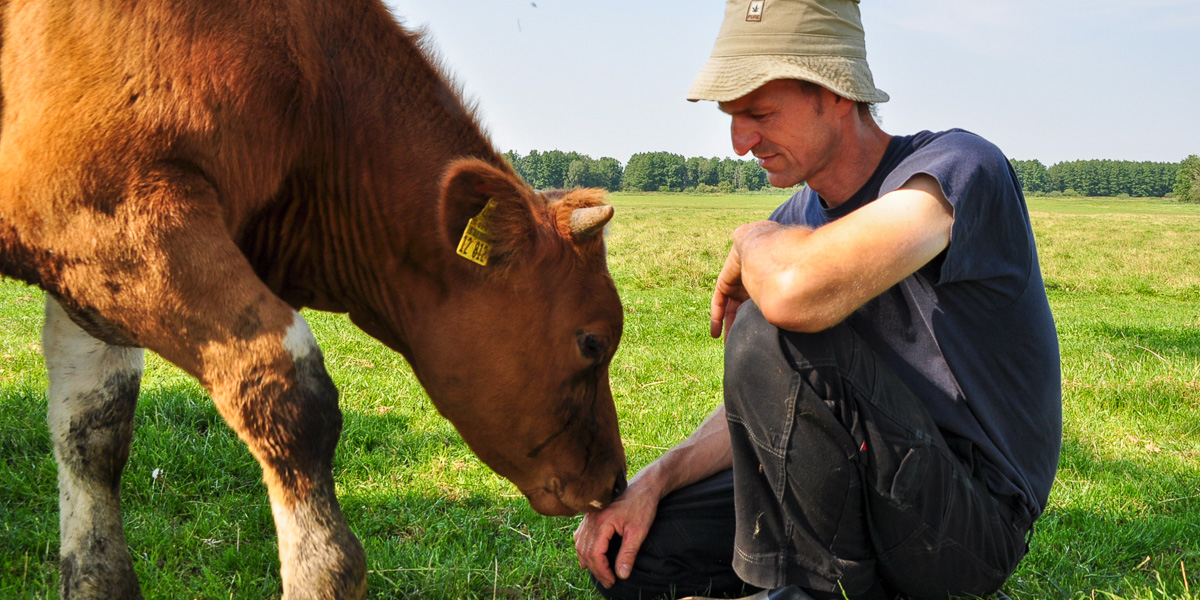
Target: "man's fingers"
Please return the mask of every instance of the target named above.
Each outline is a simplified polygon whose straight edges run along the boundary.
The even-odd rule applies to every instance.
[[[747,298],[746,292],[742,286],[740,256],[732,248],[717,279],[710,308],[710,335],[714,338],[720,338],[723,329],[727,331],[728,326],[738,305]]]
[[[635,559],[648,532],[648,528],[630,526],[626,528],[622,538],[621,546],[618,553],[615,567],[616,571],[616,575],[622,579],[627,579],[630,575]]]
[[[734,300],[730,300],[725,307],[723,323],[725,336],[727,337],[732,326],[736,318],[736,315],[743,301]]]
[[[606,588],[611,587],[617,580],[606,556],[611,538],[616,531],[614,526],[610,523],[603,523],[588,531],[584,531],[577,543],[577,553],[582,567],[590,571],[597,580]]]
[[[584,552],[579,543],[579,539],[580,538],[576,537],[576,551],[577,561],[580,567],[585,569],[588,567],[585,563],[585,556]],[[578,537],[578,529],[576,534]]]
[[[727,336],[730,329],[736,317],[737,312],[740,306],[744,301],[722,294],[718,293],[721,297],[721,301],[719,307],[716,295],[714,297],[710,327],[710,335],[714,338],[720,338],[723,333]]]
[[[722,324],[725,319],[725,303],[727,299],[722,293],[716,291],[710,309],[710,335],[714,338],[720,338],[722,329]]]
[[[589,520],[585,517],[581,522],[573,534],[573,538],[577,557],[580,567],[587,568],[584,563],[586,535],[585,530],[590,528]]]

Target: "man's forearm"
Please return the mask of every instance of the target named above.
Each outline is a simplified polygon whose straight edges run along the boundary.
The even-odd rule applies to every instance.
[[[657,490],[660,498],[675,490],[703,479],[719,471],[732,467],[731,446],[724,405],[715,410],[689,437],[640,471],[629,484],[647,485]]]

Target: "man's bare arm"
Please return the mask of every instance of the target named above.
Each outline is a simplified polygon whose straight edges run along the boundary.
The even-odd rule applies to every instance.
[[[796,331],[820,331],[840,322],[857,308],[925,265],[948,246],[954,212],[934,177],[922,174],[913,177],[902,187],[817,230],[781,226],[768,220],[747,224],[735,231],[731,259],[736,256],[739,263],[731,267],[728,260],[716,287],[742,291],[758,305],[767,321],[781,328]]]

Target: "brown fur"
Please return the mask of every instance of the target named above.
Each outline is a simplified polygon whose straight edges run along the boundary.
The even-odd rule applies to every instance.
[[[317,352],[297,356],[298,307],[345,312],[365,331],[406,355],[436,405],[488,465],[511,480],[546,514],[569,514],[608,503],[625,467],[606,370],[621,334],[621,308],[604,263],[603,236],[575,240],[568,227],[572,210],[603,203],[602,193],[582,189],[546,197],[531,190],[497,154],[456,92],[378,0],[291,0],[212,2],[205,0],[0,0],[0,272],[46,289],[86,332],[106,343],[147,347],[201,380],[220,411],[262,464],[279,530],[285,597],[361,597],[366,580],[361,548],[343,522],[329,471],[341,424],[336,394]],[[499,204],[490,227],[495,248],[487,267],[476,266],[453,253],[465,225],[491,198]],[[101,564],[72,554],[72,572]]]

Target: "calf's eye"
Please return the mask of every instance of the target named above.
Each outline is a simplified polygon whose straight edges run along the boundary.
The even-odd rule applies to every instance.
[[[587,360],[594,362],[598,362],[603,359],[606,353],[606,345],[604,340],[599,336],[584,332],[577,332],[577,342],[581,355]]]

